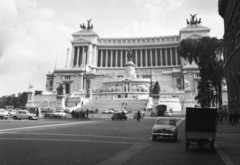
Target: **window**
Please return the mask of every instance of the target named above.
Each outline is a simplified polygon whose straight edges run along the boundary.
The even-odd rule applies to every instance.
[[[65,80],[70,80],[71,78],[71,76],[65,76]]]

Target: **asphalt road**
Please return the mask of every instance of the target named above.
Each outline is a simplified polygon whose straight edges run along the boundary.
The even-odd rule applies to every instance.
[[[161,164],[165,165],[193,165],[221,165],[223,164],[216,152],[208,147],[190,146],[190,150],[186,151],[185,147],[184,128],[184,120],[179,126],[179,135],[176,143],[171,139],[160,139],[154,142],[151,139],[151,129],[155,121],[153,118],[145,118],[139,122],[131,118],[126,121],[115,121],[105,118],[95,118],[86,119],[44,119],[41,121],[29,121],[25,120],[17,121],[0,121],[0,165],[42,165],[40,164],[49,165],[73,165],[77,164],[88,165],[92,165],[99,164],[104,165],[108,164],[143,165]]]

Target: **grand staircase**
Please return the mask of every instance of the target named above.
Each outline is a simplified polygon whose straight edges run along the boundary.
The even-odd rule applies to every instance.
[[[102,99],[98,100],[90,100],[86,103],[84,104],[82,108],[85,109],[95,109],[97,108],[100,112],[107,109],[114,108],[112,109],[117,109],[121,110],[122,109],[127,108],[127,110],[135,111],[139,110],[143,110],[146,106],[148,101],[147,99],[112,99]]]

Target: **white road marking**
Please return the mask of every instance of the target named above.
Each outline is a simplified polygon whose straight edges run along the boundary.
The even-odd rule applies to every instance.
[[[88,124],[97,123],[100,121],[87,121],[83,122],[77,122],[71,123],[57,124],[49,125],[39,126],[25,127],[17,128],[5,129],[1,129],[0,132],[8,131],[17,130],[30,129],[37,128],[52,127],[64,126],[68,125],[83,124]]]
[[[132,137],[126,137],[110,136],[101,136],[91,135],[87,135],[71,134],[60,134],[44,133],[30,133],[14,132],[2,132],[5,134],[20,134],[25,135],[23,134],[30,135],[41,135],[56,136],[64,136],[79,137],[90,137],[105,138],[112,138],[117,139],[115,138],[122,139],[126,139],[141,140],[149,140],[148,138],[144,138]]]
[[[120,144],[132,144],[145,145],[141,143],[127,142],[111,141],[107,141],[91,140],[85,140],[69,139],[60,139],[54,138],[56,139],[52,138],[0,138],[0,140],[12,140],[27,141],[31,140],[36,141],[57,141],[64,142],[62,141],[69,142],[83,142],[98,143],[105,143]]]

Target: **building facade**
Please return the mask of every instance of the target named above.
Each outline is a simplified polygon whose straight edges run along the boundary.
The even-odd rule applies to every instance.
[[[225,62],[224,66],[226,77],[227,82],[226,80],[228,90],[228,94],[229,110],[235,112],[233,111],[238,111],[240,106],[240,11],[240,1],[238,0],[219,0],[219,13],[222,18],[223,18],[224,22],[224,56]]]
[[[98,91],[104,87],[104,82],[113,79],[120,79],[124,77],[125,65],[130,58],[126,55],[131,48],[132,56],[132,61],[135,65],[136,74],[137,78],[143,78],[148,79],[152,78],[153,82],[158,81],[161,87],[161,92],[173,92],[177,90],[184,91],[185,87],[185,81],[190,82],[190,89],[193,94],[196,95],[199,77],[199,72],[197,67],[194,63],[190,64],[187,62],[177,54],[177,48],[181,40],[187,38],[198,38],[204,36],[208,36],[210,29],[199,24],[190,24],[180,30],[178,35],[153,37],[135,38],[101,38],[91,29],[83,29],[72,34],[73,37],[72,44],[71,58],[69,66],[62,68],[58,68],[47,74],[47,78],[46,91],[52,92],[56,92],[57,82],[64,82],[66,95],[74,93],[75,95],[86,96],[89,88],[94,96],[100,93]]]

